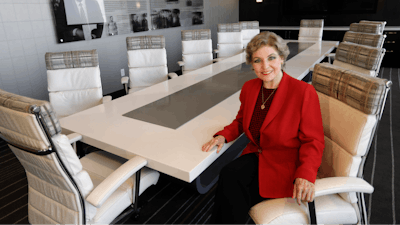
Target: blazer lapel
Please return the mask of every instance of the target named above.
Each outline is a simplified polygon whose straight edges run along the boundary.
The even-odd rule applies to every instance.
[[[248,93],[247,97],[245,100],[247,103],[245,109],[244,107],[243,118],[244,118],[243,125],[244,131],[248,131],[250,123],[254,110],[258,96],[260,90],[262,85],[262,81],[259,79],[257,80],[260,82],[256,82],[247,90],[246,90]],[[255,143],[254,139],[249,131],[249,137],[252,142]],[[254,90],[259,90],[257,91],[252,91]]]
[[[278,88],[272,101],[270,108],[262,125],[260,130],[264,130],[267,126],[274,118],[278,113],[282,107],[285,102],[286,96],[287,96],[288,86],[288,75],[284,72],[283,71],[283,76]]]

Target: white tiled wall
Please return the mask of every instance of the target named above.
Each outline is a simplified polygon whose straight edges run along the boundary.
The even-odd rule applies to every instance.
[[[125,40],[127,36],[148,35],[164,35],[166,40],[168,67],[170,72],[179,70],[177,63],[181,58],[181,46],[180,31],[186,29],[201,29],[208,28],[212,30],[213,47],[216,48],[217,39],[216,31],[218,23],[238,22],[239,8],[239,0],[204,0],[204,12],[205,24],[196,26],[171,28],[110,37],[106,36],[95,40],[57,44],[51,5],[51,0],[0,0],[0,89],[34,98],[48,100],[46,67],[44,56],[46,52],[52,52],[97,49],[98,54],[104,95],[122,89],[120,82],[120,69],[124,67],[126,74],[128,70],[127,64],[126,45]]]

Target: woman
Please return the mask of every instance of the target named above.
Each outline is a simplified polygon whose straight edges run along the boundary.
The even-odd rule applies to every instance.
[[[247,46],[246,51],[246,62],[252,66],[257,78],[246,82],[242,88],[240,96],[241,105],[235,120],[218,133],[207,143],[203,145],[202,151],[208,152],[217,145],[217,154],[225,142],[234,141],[243,131],[250,141],[239,157],[224,167],[221,171],[217,189],[212,223],[246,223],[248,211],[254,205],[268,198],[279,198],[288,197],[297,198],[298,205],[303,201],[312,201],[314,197],[314,184],[324,148],[324,137],[318,96],[314,88],[305,82],[296,80],[285,73],[282,68],[289,53],[288,47],[281,37],[271,32],[262,32],[253,38]]]

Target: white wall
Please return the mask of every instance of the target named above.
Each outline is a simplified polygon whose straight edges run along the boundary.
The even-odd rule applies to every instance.
[[[128,73],[126,49],[126,44],[125,40],[127,36],[154,35],[165,35],[169,72],[178,71],[179,67],[176,62],[181,60],[181,30],[190,29],[211,29],[213,44],[213,48],[216,48],[217,40],[217,23],[230,23],[239,21],[239,0],[204,0],[204,18],[205,24],[196,26],[172,28],[121,35],[93,40],[58,44],[56,38],[52,8],[49,0],[0,0],[0,89],[14,93],[38,99],[48,100],[46,67],[44,56],[46,52],[53,52],[97,49],[98,53],[103,87],[103,95],[123,89],[120,83],[120,70],[124,67],[126,75]]]

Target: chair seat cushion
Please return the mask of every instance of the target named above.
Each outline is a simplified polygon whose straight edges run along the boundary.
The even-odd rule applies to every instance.
[[[166,66],[155,66],[151,67],[135,68],[130,68],[129,70],[130,84],[130,88],[139,87],[147,87],[164,81],[168,80],[168,70]]]
[[[218,44],[225,43],[241,43],[242,41],[242,33],[240,32],[219,32],[218,35]]]
[[[243,47],[242,43],[238,43],[240,44],[218,44],[218,51],[219,49],[218,57],[229,57],[240,53],[243,51]]]
[[[350,70],[354,71],[359,72],[368,76],[375,77],[376,75],[376,74],[375,70],[370,70],[360,67],[347,63],[338,60],[334,60],[333,65],[339,66],[339,67]]]
[[[186,41],[182,41],[182,54],[189,54],[208,53],[212,53],[212,43],[211,39],[206,39],[208,40],[198,40]]]
[[[182,56],[184,63],[185,61],[184,70],[193,70],[209,65],[213,63],[213,58],[212,53],[202,53],[198,54],[182,55]]]
[[[108,224],[124,210],[133,203],[132,198],[135,188],[135,174],[133,177],[125,182],[111,195],[101,207],[97,209],[97,213],[92,220],[87,222],[99,224]],[[98,151],[89,154],[80,160],[84,169],[88,172],[95,188],[107,177],[124,163],[128,160],[103,151]],[[146,167],[144,167],[141,172],[141,178],[139,191],[139,195],[150,186],[156,184],[159,177],[159,173]]]
[[[128,66],[129,68],[138,67],[143,67],[162,66],[166,66],[167,64],[167,58],[166,51],[163,47],[163,49],[146,49],[134,50],[130,50],[127,52],[128,56]]]
[[[253,220],[257,224],[309,224],[309,214],[307,204],[303,203],[299,206],[297,203],[296,199],[288,198],[280,198],[278,199],[266,200],[252,207],[249,213]],[[322,196],[315,199],[315,204],[317,220],[318,224],[354,224],[358,221],[354,207],[349,202],[344,201],[339,195],[336,194],[332,195]]]
[[[61,118],[87,109],[98,105],[102,104],[102,98],[103,100],[102,91],[102,87],[98,88],[89,89],[81,90],[70,91],[50,92],[49,95],[49,99],[55,111],[58,118]]]

